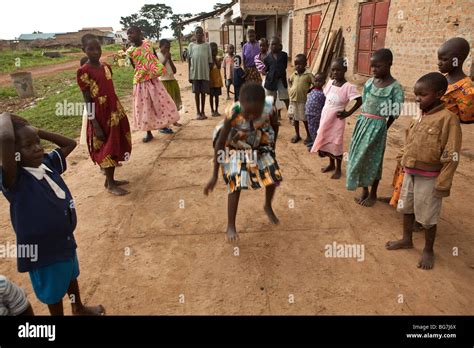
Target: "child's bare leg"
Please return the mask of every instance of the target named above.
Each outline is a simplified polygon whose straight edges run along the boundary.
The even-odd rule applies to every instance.
[[[211,114],[213,117],[215,113],[214,104],[214,98],[211,94],[209,99],[211,110]]]
[[[364,187],[362,193],[359,197],[355,197],[354,199],[357,204],[361,204],[369,195],[369,191],[368,187]]]
[[[432,269],[434,265],[434,252],[433,248],[437,230],[437,226],[435,225],[430,228],[425,230],[425,246],[422,255],[422,257],[418,264],[418,268],[426,270]]]
[[[219,96],[216,96],[215,99],[215,112],[216,116],[220,116],[219,109],[218,111],[219,107]]]
[[[200,106],[200,95],[199,93],[195,93],[195,102],[197,114],[196,117],[199,119],[201,115]]]
[[[81,300],[78,282],[76,278],[70,282],[69,288],[67,292],[71,302],[71,306],[73,315],[80,316],[96,316],[105,315],[105,310],[102,305],[90,307],[84,306]]]
[[[303,121],[303,122],[305,129],[307,137],[305,141],[306,142],[311,141],[312,139],[312,137],[311,137],[308,125],[308,122],[307,121]]]
[[[204,118],[205,116],[205,107],[206,95],[205,93],[201,93],[201,114]]]
[[[227,237],[228,241],[235,241],[239,239],[239,236],[237,232],[235,223],[236,219],[236,216],[239,202],[240,194],[240,190],[232,192],[228,196],[228,216]]]
[[[267,186],[265,189],[265,204],[264,209],[271,223],[275,224],[279,224],[279,220],[276,216],[273,210],[272,206],[272,202],[276,189],[276,185],[270,185],[272,186]]]
[[[48,305],[48,308],[51,316],[64,316],[63,304],[62,299],[61,301],[57,303],[52,305]]]
[[[371,207],[376,203],[377,199],[377,191],[379,183],[379,180],[374,180],[369,196],[363,201],[360,204],[365,207]]]
[[[412,238],[414,222],[415,222],[415,214],[404,214],[403,219],[403,236],[401,240],[395,241],[388,241],[385,246],[388,250],[406,249],[413,248]]]
[[[291,143],[296,143],[301,140],[299,128],[299,121],[294,120],[293,122],[295,131],[295,136],[291,139]]]
[[[153,135],[151,131],[147,131],[147,133],[145,137],[143,138],[143,142],[146,143],[152,140],[153,139]]]
[[[336,169],[335,165],[335,161],[331,156],[329,159],[329,165],[321,169],[322,173],[327,173]]]
[[[342,159],[343,158],[340,157],[336,158],[336,168],[335,172],[331,177],[331,179],[340,179],[342,175]]]
[[[130,193],[119,186],[127,184],[129,183],[126,181],[116,181],[114,178],[115,167],[104,168],[106,177],[105,185],[106,189],[111,193],[118,196],[123,196]]]

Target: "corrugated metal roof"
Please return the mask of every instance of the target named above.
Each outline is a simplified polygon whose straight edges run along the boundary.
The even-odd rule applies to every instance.
[[[30,41],[28,40],[45,39],[43,40],[50,39],[54,39],[56,34],[57,33],[42,33],[40,34],[22,34],[19,36],[19,40],[25,40]]]

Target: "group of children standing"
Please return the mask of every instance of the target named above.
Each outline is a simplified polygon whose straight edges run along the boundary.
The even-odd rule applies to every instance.
[[[365,82],[362,95],[345,79],[346,61],[340,57],[332,62],[329,81],[321,74],[313,75],[306,70],[307,61],[305,55],[296,55],[295,72],[287,80],[286,73],[288,58],[278,38],[256,42],[254,32],[249,31],[249,41],[244,48],[244,68],[230,46],[223,62],[227,89],[234,83],[237,101],[214,132],[214,165],[211,179],[203,191],[208,195],[217,184],[219,168],[228,187],[228,240],[239,239],[235,223],[241,189],[265,188],[264,211],[273,224],[280,222],[272,209],[272,200],[282,178],[275,151],[280,126],[276,104],[279,99],[288,107],[296,132],[293,143],[300,142],[299,122],[303,122],[307,136],[305,142],[311,152],[330,159],[323,172],[334,171],[333,179],[341,178],[341,173],[345,120],[362,105],[352,136],[346,172],[346,186],[349,191],[362,187],[362,195],[355,200],[363,206],[370,207],[377,201],[377,188],[382,175],[382,167],[388,129],[399,115],[404,98],[402,87],[391,75],[392,52],[386,48],[376,51],[370,59],[374,77]],[[1,154],[0,189],[10,204],[11,219],[18,245],[38,245],[37,261],[18,257],[18,271],[28,272],[36,295],[40,301],[47,304],[52,315],[63,315],[63,295],[70,295],[73,314],[82,315],[101,315],[105,313],[103,306],[87,307],[82,304],[78,284],[79,266],[74,235],[77,219],[72,195],[61,176],[67,168],[66,159],[76,146],[76,140],[35,128],[20,117],[3,112],[0,116],[0,138]],[[386,248],[390,250],[412,248],[412,235],[417,223],[425,232],[425,247],[418,267],[431,270],[434,262],[433,246],[443,197],[449,196],[461,149],[461,123],[474,123],[474,90],[472,81],[462,72],[462,66],[470,51],[469,43],[463,38],[452,38],[438,50],[439,72],[426,74],[416,82],[414,90],[422,115],[413,120],[407,131],[405,144],[399,155],[398,183],[402,179],[401,187],[395,187],[398,211],[404,214],[402,240],[387,242]],[[97,36],[85,35],[82,40],[83,50],[87,57],[77,72],[77,81],[88,107],[87,142],[91,158],[103,171],[106,178],[104,185],[111,194],[122,195],[129,193],[122,188],[129,182],[115,180],[115,169],[131,155],[131,133],[127,117],[114,89],[111,66],[100,61],[101,47]],[[162,39],[158,55],[136,26],[128,30],[129,41],[134,44],[127,52],[135,69],[133,95],[134,127],[147,132],[144,142],[149,142],[153,137],[151,131],[158,129],[168,134],[171,125],[178,126],[181,97],[174,75],[176,68],[171,59],[169,42]],[[213,116],[218,116],[218,101],[223,85],[220,75],[222,63],[217,57],[217,45],[204,43],[202,27],[196,30],[196,43],[189,46],[190,74],[199,119],[204,119],[205,94],[210,94]],[[14,295],[15,312],[31,312],[21,296]],[[45,155],[40,140],[52,142],[58,147]],[[227,149],[230,154],[221,162],[221,152]],[[357,101],[349,110],[345,109],[351,100]],[[10,286],[1,277],[0,286]]]

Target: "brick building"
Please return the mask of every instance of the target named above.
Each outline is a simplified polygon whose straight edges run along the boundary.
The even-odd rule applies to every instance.
[[[374,50],[385,47],[391,49],[394,55],[393,74],[410,94],[417,78],[426,73],[437,70],[437,50],[442,43],[449,38],[459,36],[466,38],[471,43],[471,54],[464,66],[464,72],[472,74],[474,16],[474,0],[383,0],[375,1],[353,0],[339,0],[331,30],[342,28],[344,39],[344,55],[349,61],[347,78],[359,84],[365,83],[370,73],[370,55]],[[312,40],[315,35],[330,1],[326,0],[294,0],[293,15],[293,32],[292,49],[293,55],[297,53],[308,53]],[[321,44],[328,29],[337,1],[332,0],[318,38],[318,44]]]

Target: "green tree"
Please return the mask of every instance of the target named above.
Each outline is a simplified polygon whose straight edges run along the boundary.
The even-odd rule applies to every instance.
[[[162,25],[162,22],[168,18],[173,14],[172,8],[164,4],[159,3],[154,5],[150,4],[143,5],[140,11],[140,15],[147,20],[153,29],[150,37],[154,37],[158,40],[160,37],[162,29],[168,29],[168,27]]]
[[[174,14],[171,16],[169,18],[171,22],[170,27],[173,31],[173,35],[175,38],[179,38],[179,33],[183,31],[184,30],[184,26],[179,26],[179,23],[185,20],[185,19],[193,17],[194,16],[190,13],[187,13],[183,14]]]
[[[120,22],[122,26],[122,30],[126,30],[132,26],[136,26],[140,28],[144,36],[144,37],[149,38],[154,37],[155,32],[155,28],[152,26],[148,20],[140,16],[140,14],[136,13],[129,16],[121,17]]]

